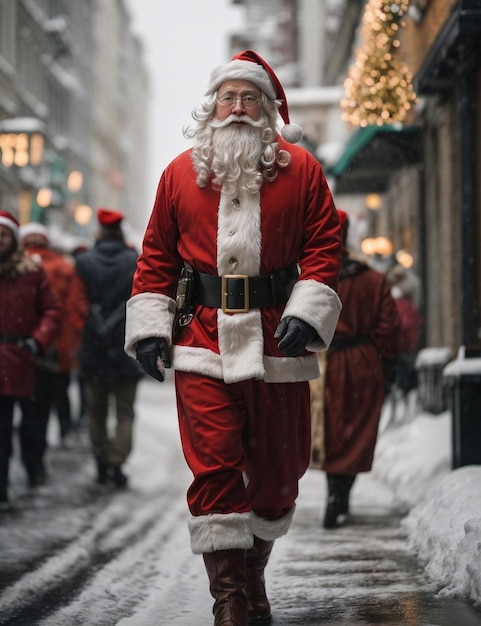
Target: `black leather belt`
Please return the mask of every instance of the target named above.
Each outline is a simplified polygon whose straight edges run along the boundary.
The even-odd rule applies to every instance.
[[[364,345],[371,343],[371,339],[367,336],[357,336],[353,337],[342,337],[333,339],[327,352],[335,352],[345,350]]]
[[[220,308],[226,313],[242,313],[254,308],[270,306],[277,306],[286,302],[298,277],[297,263],[293,263],[286,268],[266,275],[250,277],[246,275],[236,274],[217,276],[194,271],[194,302],[211,308]]]

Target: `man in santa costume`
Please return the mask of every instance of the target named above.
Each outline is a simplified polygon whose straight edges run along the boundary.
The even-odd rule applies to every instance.
[[[134,279],[132,296],[127,304],[126,351],[137,358],[148,375],[162,382],[166,367],[174,367],[182,452],[194,476],[187,495],[191,516],[189,523],[192,551],[203,556],[214,600],[215,626],[238,626],[271,623],[271,612],[264,585],[264,570],[275,539],[286,533],[292,521],[299,481],[310,461],[310,416],[308,380],[319,376],[316,352],[328,349],[342,305],[336,293],[341,251],[339,219],[320,164],[303,148],[285,143],[299,141],[303,132],[290,122],[284,90],[271,67],[255,52],[246,50],[213,71],[203,104],[192,114],[198,126],[187,131],[195,145],[172,161],[161,177]],[[182,326],[176,325],[176,283],[184,267],[192,271],[192,308],[181,315]],[[279,136],[277,129],[278,114],[285,123]],[[178,306],[185,300],[179,293]]]

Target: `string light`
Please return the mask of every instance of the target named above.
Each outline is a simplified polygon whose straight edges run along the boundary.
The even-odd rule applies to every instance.
[[[364,12],[361,28],[361,34],[364,45],[356,53],[354,63],[350,66],[348,76],[344,82],[345,94],[340,103],[343,110],[342,119],[356,126],[383,125],[403,121],[416,99],[412,84],[412,75],[408,68],[398,57],[400,45],[399,31],[405,24],[403,17],[408,9],[409,0],[398,0],[394,3],[388,0],[369,0]]]

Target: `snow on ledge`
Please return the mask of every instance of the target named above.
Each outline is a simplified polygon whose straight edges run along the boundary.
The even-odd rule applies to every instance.
[[[420,350],[417,356],[415,365],[416,369],[432,365],[444,365],[451,359],[452,355],[451,349],[448,347],[428,347]]]
[[[463,375],[472,375],[481,374],[481,358],[477,357],[469,358],[465,358],[465,346],[461,346],[459,349],[457,358],[449,363],[443,370],[443,377],[458,378]]]

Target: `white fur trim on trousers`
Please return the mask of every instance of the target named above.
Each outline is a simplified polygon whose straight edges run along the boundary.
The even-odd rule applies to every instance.
[[[286,534],[291,524],[295,509],[294,505],[286,516],[278,520],[270,521],[262,518],[251,512],[247,513],[213,514],[191,517],[188,522],[191,541],[191,548],[194,555],[228,549],[248,549],[252,547],[254,535],[266,541],[272,541]]]
[[[208,553],[220,550],[233,549],[249,549],[253,544],[253,536],[250,524],[251,513],[230,513],[228,514],[213,514],[191,517],[188,522],[191,541],[191,549],[194,554]]]
[[[265,541],[272,541],[286,534],[290,527],[296,507],[295,504],[284,517],[278,520],[272,521],[266,520],[258,516],[254,513],[251,514],[251,526],[254,535]]]

